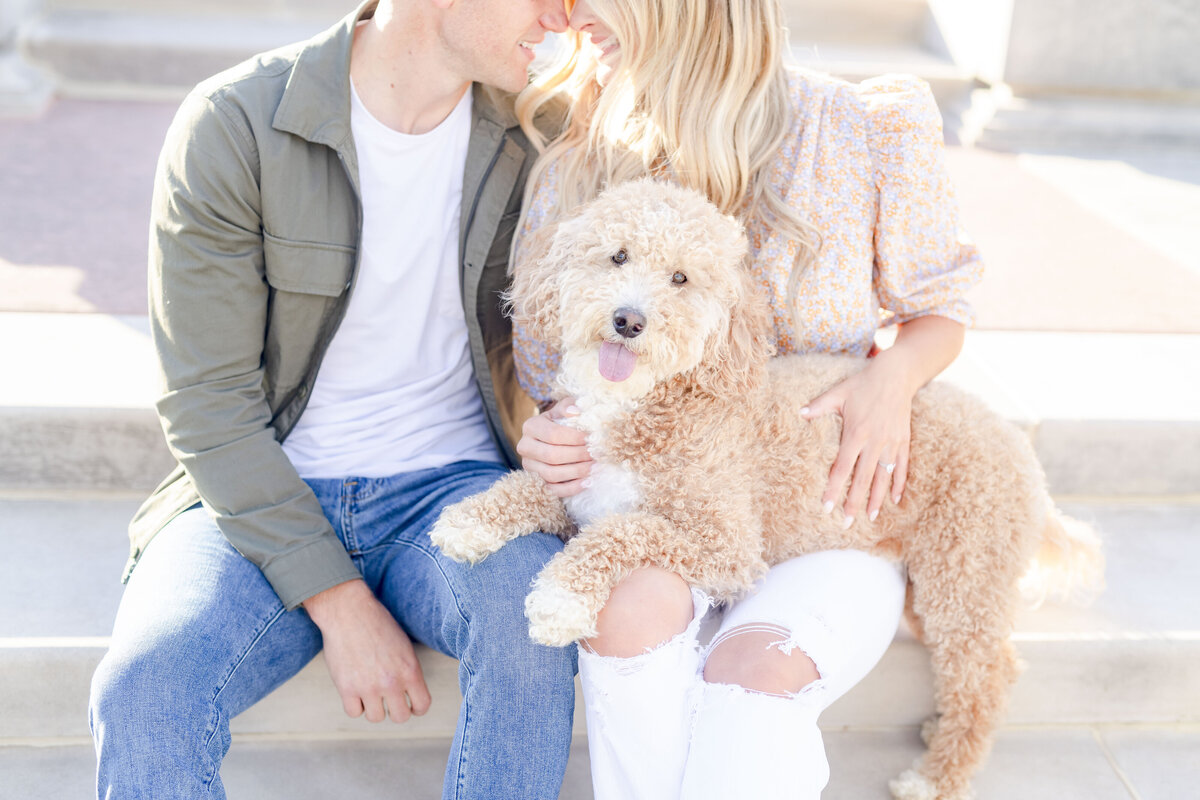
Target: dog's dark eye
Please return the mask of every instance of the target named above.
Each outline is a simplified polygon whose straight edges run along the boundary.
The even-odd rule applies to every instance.
[[[687,277],[684,273],[680,272],[675,272],[672,277],[672,282],[677,285],[681,285],[687,282]]]
[[[610,258],[612,262],[617,265],[621,265],[627,262],[628,256],[626,250],[622,248]]]

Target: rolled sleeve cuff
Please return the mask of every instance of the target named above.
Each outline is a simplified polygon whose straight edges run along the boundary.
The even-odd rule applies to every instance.
[[[974,326],[976,318],[975,312],[969,302],[965,300],[959,300],[908,313],[898,313],[892,312],[889,318],[885,320],[883,324],[903,324],[915,319],[926,316],[935,316],[947,318],[957,322],[969,329]]]
[[[263,573],[278,595],[288,611],[293,610],[315,594],[342,583],[363,577],[341,543],[333,534],[319,538],[299,549],[280,555],[261,567]]]

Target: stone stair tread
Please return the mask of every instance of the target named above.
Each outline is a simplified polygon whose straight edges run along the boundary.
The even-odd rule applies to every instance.
[[[174,4],[161,9],[133,3],[130,7],[59,4],[22,27],[20,47],[29,59],[56,74],[63,92],[71,96],[166,97],[178,94],[209,75],[255,54],[307,38],[335,21],[345,9],[311,10],[307,13],[210,3],[191,8]],[[946,109],[965,103],[965,91],[973,84],[972,72],[957,67],[950,59],[926,49],[922,44],[925,4],[922,0],[883,4],[872,0],[865,3],[792,3],[812,8],[789,8],[793,57],[801,64],[856,81],[887,72],[912,72],[932,82],[939,100]],[[550,44],[540,48],[543,58],[549,53]]]
[[[197,83],[256,54],[306,39],[332,24],[340,14],[313,16],[280,14],[251,7],[239,13],[215,11],[189,13],[130,10],[116,12],[101,8],[67,8],[41,15],[22,28],[19,47],[30,63],[49,71],[56,79],[60,94],[105,97],[178,97]]]
[[[916,42],[922,38],[929,20],[928,0],[783,0],[782,5],[786,24],[794,40],[804,38],[865,45],[894,45]]]
[[[863,77],[896,72],[910,72],[926,78],[973,80],[971,73],[959,67],[949,58],[935,53],[915,43],[879,44],[866,45],[806,40],[793,35],[790,42],[792,58],[804,66],[837,74],[850,71]]]
[[[45,638],[62,639],[108,636],[122,589],[118,579],[129,550],[124,529],[143,498],[140,494],[113,497],[97,494],[25,494],[0,492],[0,514],[8,537],[6,557],[0,563],[0,640]],[[1083,608],[1050,602],[1037,609],[1023,611],[1018,620],[1018,636],[1040,641],[1054,636],[1122,639],[1136,636],[1169,638],[1176,634],[1200,635],[1200,504],[1193,502],[1142,502],[1069,499],[1059,505],[1066,513],[1094,526],[1103,539],[1107,559],[1105,591],[1090,605]]]
[[[1132,795],[1143,800],[1175,800],[1193,795],[1200,773],[1195,754],[1200,748],[1200,731],[1171,727],[1133,728],[1100,726],[1081,728],[1002,729],[991,756],[974,781],[978,800],[1126,800]],[[221,774],[231,797],[287,797],[293,800],[322,800],[329,797],[384,797],[403,785],[409,797],[437,797],[450,740],[446,738],[404,742],[348,740],[275,740],[237,736]],[[825,800],[859,800],[888,797],[886,782],[908,766],[922,748],[914,730],[843,731],[826,729],[824,738],[831,769],[831,781],[822,796]],[[93,790],[94,756],[91,746],[83,743],[56,747],[0,746],[0,772],[6,776],[0,794],[4,800],[85,799]],[[560,800],[587,800],[592,797],[586,739],[575,737]]]
[[[1200,405],[1192,402],[1199,375],[1182,365],[1200,364],[1200,336],[1189,334],[971,330],[962,354],[942,377],[983,397],[997,412],[1028,429],[1056,494],[1120,495],[1194,495],[1200,485]],[[153,488],[172,465],[152,408],[156,393],[147,317],[135,315],[75,314],[0,312],[0,341],[22,341],[23,347],[0,349],[0,374],[29,376],[25,379],[0,383],[0,488]]]
[[[1109,560],[1108,589],[1091,607],[1082,609],[1051,605],[1021,614],[1015,639],[1029,668],[1016,687],[1009,721],[1013,724],[1133,722],[1200,722],[1200,677],[1191,666],[1200,658],[1200,622],[1193,613],[1200,603],[1200,503],[1142,504],[1097,501],[1063,503],[1064,511],[1096,525],[1105,541]],[[121,590],[117,578],[126,553],[124,525],[139,501],[137,497],[0,496],[0,519],[6,520],[10,553],[0,567],[0,705],[7,711],[0,725],[0,739],[86,736],[85,707],[89,677],[104,651]],[[344,717],[321,658],[233,723],[240,734],[422,738],[452,735],[457,711],[457,667],[453,660],[422,648],[421,657],[436,705],[425,718],[395,729]],[[858,688],[829,709],[822,721],[829,726],[873,727],[917,724],[933,707],[926,650],[902,631],[880,665]]]

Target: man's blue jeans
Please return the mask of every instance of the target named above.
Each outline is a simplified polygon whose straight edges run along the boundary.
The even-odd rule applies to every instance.
[[[444,506],[487,488],[505,472],[498,464],[466,462],[383,479],[308,480],[327,516],[371,588],[413,639],[458,659],[462,703],[445,776],[443,798],[490,800],[557,798],[569,752],[574,700],[575,648],[547,648],[530,641],[522,606],[532,578],[562,546],[556,537],[539,533],[518,538],[473,568],[447,559],[430,543],[428,531]],[[230,744],[229,720],[271,692],[307,664],[321,649],[321,633],[303,610],[286,611],[258,568],[234,550],[199,505],[176,518],[152,540],[129,581],[117,615],[111,647],[93,677],[90,720],[98,754],[98,795],[103,798],[224,798],[219,768]],[[434,703],[454,702],[453,698],[434,696]]]

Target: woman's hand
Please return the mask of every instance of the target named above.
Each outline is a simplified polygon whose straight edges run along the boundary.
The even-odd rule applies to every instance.
[[[900,502],[906,480],[911,432],[911,405],[914,392],[908,388],[908,381],[888,368],[887,364],[876,360],[861,372],[846,379],[815,399],[801,413],[807,420],[833,412],[842,415],[843,424],[840,448],[829,475],[829,480],[822,499],[827,514],[845,491],[845,527],[849,527],[865,507],[871,521],[876,518],[889,492],[894,503]]]
[[[959,322],[931,315],[912,320],[900,326],[895,344],[872,359],[865,369],[833,387],[815,399],[801,413],[807,420],[830,413],[841,414],[843,422],[841,443],[822,499],[828,514],[845,491],[845,527],[849,528],[864,509],[871,520],[875,519],[889,494],[895,504],[900,502],[906,484],[910,449],[912,400],[917,391],[945,368],[961,351],[965,330]]]
[[[582,431],[560,424],[556,421],[579,414],[572,398],[564,398],[546,411],[530,418],[523,425],[521,438],[517,445],[517,452],[521,456],[523,468],[540,476],[549,486],[556,497],[564,498],[577,494],[585,488],[583,482],[590,473],[593,461],[586,446],[587,435]]]

